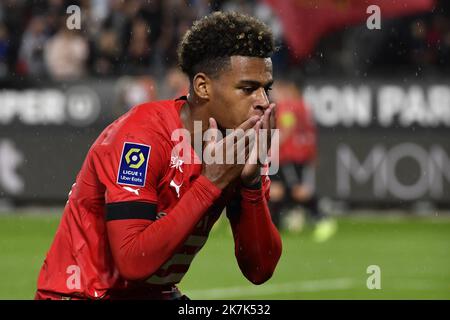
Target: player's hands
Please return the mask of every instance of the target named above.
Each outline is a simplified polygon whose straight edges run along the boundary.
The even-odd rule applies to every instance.
[[[255,138],[255,130],[257,125],[260,126],[260,117],[254,116],[243,122],[238,128],[243,130],[236,130],[222,139],[218,140],[219,130],[216,122],[214,118],[209,118],[209,125],[210,141],[206,143],[203,154],[204,154],[202,173],[206,177],[219,188],[223,189],[229,184],[241,175],[243,169],[249,157],[249,149],[253,146]],[[210,155],[219,159],[223,161],[216,161],[209,163],[205,159],[205,155]],[[227,155],[231,155],[231,153],[235,154],[232,163],[227,163]],[[244,159],[244,162],[237,160]]]
[[[271,129],[275,129],[275,104],[271,103],[265,111],[262,119],[256,129],[256,133],[255,142],[251,151],[249,158],[246,163],[241,174],[241,180],[244,186],[251,186],[257,184],[261,178],[261,174],[260,170],[263,164],[267,163],[268,152],[271,146],[272,134]],[[266,129],[265,134],[260,137],[259,133],[260,129]],[[263,148],[265,154],[260,154],[260,148]],[[259,137],[265,139],[265,141],[259,141]]]

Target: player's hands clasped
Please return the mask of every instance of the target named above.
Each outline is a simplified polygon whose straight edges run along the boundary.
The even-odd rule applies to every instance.
[[[209,130],[211,136],[204,149],[204,155],[209,155],[216,160],[211,162],[204,159],[202,171],[202,175],[206,176],[209,180],[219,188],[223,189],[229,184],[241,175],[244,168],[249,158],[249,151],[254,147],[256,132],[257,128],[261,126],[261,119],[257,116],[253,116],[241,124],[234,132],[219,140],[218,138],[219,134],[217,123],[214,118],[209,118]],[[229,161],[231,157],[234,161]],[[216,161],[221,159],[223,161]],[[239,161],[243,159],[245,161]]]
[[[252,149],[248,160],[241,174],[241,180],[245,186],[250,186],[256,184],[260,180],[261,174],[261,167],[267,160],[268,154],[267,154],[271,146],[272,134],[271,129],[275,129],[275,104],[271,103],[265,111],[263,116],[256,128],[255,142]],[[260,134],[260,129],[264,129],[263,134]],[[259,139],[265,139],[260,142]]]

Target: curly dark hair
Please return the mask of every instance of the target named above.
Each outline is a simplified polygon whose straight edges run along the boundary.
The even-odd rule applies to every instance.
[[[215,12],[194,22],[193,26],[186,32],[178,48],[178,59],[181,70],[188,75],[191,80],[197,72],[205,72],[208,76],[213,77],[217,76],[229,63],[229,58],[234,55],[266,58],[270,57],[275,50],[273,36],[270,30],[265,24],[253,17],[243,14],[235,12]]]

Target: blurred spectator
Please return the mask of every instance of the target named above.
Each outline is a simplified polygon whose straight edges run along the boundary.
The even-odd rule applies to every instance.
[[[7,39],[4,43],[7,47],[6,57],[6,61],[1,64],[5,67],[6,62],[6,68],[3,69],[7,72],[2,76],[8,76],[15,73],[15,67],[18,57],[18,52],[20,47],[20,43],[25,24],[23,23],[23,19],[26,15],[26,4],[25,0],[4,0],[0,2],[0,10],[2,10],[2,20],[0,23],[5,29],[2,31]]]
[[[99,32],[100,32],[105,19],[107,17],[108,11],[109,1],[99,0],[81,0],[81,7],[82,17],[83,31],[91,38],[95,38]]]
[[[153,101],[158,99],[158,89],[155,81],[152,77],[148,76],[143,76],[139,77],[121,77],[117,82],[117,90],[114,91],[118,93],[114,109],[114,115],[119,116],[130,110],[132,107],[145,102]]]
[[[87,40],[75,30],[69,30],[65,25],[65,21],[57,34],[48,40],[45,46],[45,59],[49,74],[55,79],[61,80],[64,79],[78,79],[86,74],[86,62],[88,57],[89,51]]]
[[[167,71],[167,75],[164,78],[164,82],[162,86],[161,86],[164,91],[162,93],[163,98],[168,99],[172,99],[187,95],[189,91],[189,80],[185,74],[177,67],[172,67]]]
[[[162,54],[163,60],[160,60],[160,64],[170,68],[177,60],[177,48],[179,41],[187,30],[192,24],[192,23],[201,13],[197,12],[193,6],[189,1],[173,0],[166,9],[170,14],[170,20],[168,18],[164,36],[160,41],[163,45],[164,48]],[[206,9],[202,4],[201,10],[207,13]],[[201,3],[199,0],[195,3]],[[159,70],[159,74],[161,74],[161,70]]]
[[[127,72],[137,73],[141,71],[147,70],[150,65],[150,48],[149,39],[150,29],[148,25],[145,20],[141,19],[137,19],[133,21],[132,28],[130,35],[130,41],[128,45],[127,50],[125,54],[125,61],[127,65]]]
[[[150,43],[152,47],[153,53],[158,47],[163,53],[168,46],[168,39],[173,31],[171,28],[171,20],[175,19],[176,12],[170,12],[170,5],[174,0],[170,1],[157,0],[153,1],[150,1],[143,4],[137,15],[148,23],[150,32],[149,37]],[[187,15],[190,13],[188,12],[181,12]]]
[[[63,0],[49,0],[47,1],[39,1],[33,2],[36,14],[41,15],[45,14],[47,21],[46,23],[48,28],[49,34],[52,36],[56,34],[60,30],[61,26],[61,21],[66,19],[68,17],[66,14],[67,7],[72,4],[80,5],[79,3],[72,1],[70,3]]]
[[[23,36],[21,47],[19,53],[19,68],[23,73],[35,76],[39,76],[45,74],[44,49],[45,44],[48,38],[46,31],[46,21],[44,16],[34,16],[31,20]]]
[[[427,41],[431,48],[435,51],[436,59],[436,63],[439,65],[448,65],[450,61],[450,22],[442,13],[437,15],[433,16],[431,24],[429,31],[427,35]]]
[[[103,27],[109,29],[113,30],[117,35],[122,44],[125,39],[126,35],[124,33],[126,27],[127,21],[127,17],[125,11],[125,5],[123,1],[119,0],[110,0],[110,4],[109,13],[106,17],[103,22]]]
[[[448,67],[450,64],[450,31],[449,28],[443,36],[442,44],[440,52],[441,60],[441,65],[444,65]]]
[[[120,50],[120,45],[117,33],[115,33],[112,29],[108,29],[102,31],[98,37],[96,44],[95,42],[94,72],[99,75],[113,75],[118,74],[121,51]]]
[[[0,76],[6,76],[8,72],[8,66],[7,62],[9,46],[9,41],[8,32],[6,26],[2,24],[0,24]]]
[[[412,64],[417,65],[421,65],[429,63],[433,61],[433,57],[432,52],[429,47],[427,41],[427,26],[423,20],[417,20],[411,24],[411,38],[410,49],[411,47],[410,56],[410,60]]]

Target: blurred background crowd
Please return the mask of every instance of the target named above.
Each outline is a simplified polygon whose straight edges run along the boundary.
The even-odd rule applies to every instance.
[[[363,74],[381,70],[390,70],[394,68],[405,71],[434,72],[447,72],[450,68],[450,38],[449,1],[439,0],[433,11],[383,21],[383,27],[375,33],[367,29],[365,25],[344,28],[322,37],[307,57],[296,57],[285,40],[283,26],[266,1],[220,0],[151,0],[82,0],[76,1],[54,0],[5,0],[0,2],[0,78],[19,76],[24,77],[63,79],[77,79],[87,76],[102,76],[150,74],[159,78],[176,65],[176,47],[181,37],[194,20],[216,10],[232,10],[249,13],[268,23],[273,30],[279,50],[274,57],[274,64],[277,71],[285,73],[291,70],[301,70],[304,75],[311,75],[340,72],[353,75]],[[67,7],[74,4],[81,8],[81,30],[70,30],[66,27]]]

